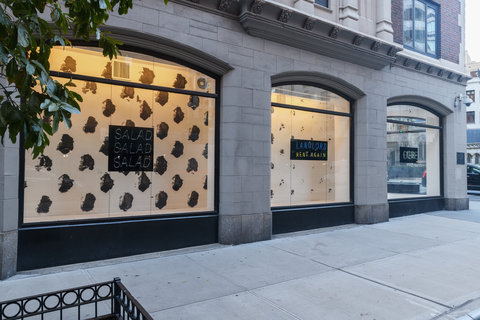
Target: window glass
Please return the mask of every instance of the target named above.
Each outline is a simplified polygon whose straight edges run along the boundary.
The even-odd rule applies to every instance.
[[[466,112],[466,120],[467,124],[474,124],[475,122],[475,112],[473,111],[468,111],[470,112]]]
[[[411,107],[417,110],[414,120],[409,124],[395,123],[391,122],[390,109],[394,114],[394,118],[400,117],[399,111],[397,106],[390,106],[387,110],[387,161],[388,173],[387,177],[388,197],[390,199],[429,196],[438,196],[441,194],[440,187],[440,130],[436,128],[429,128],[418,126],[422,124],[428,124],[428,120],[419,118],[421,114],[428,114],[433,115],[427,111],[417,107]],[[404,118],[409,119],[411,113],[404,107]],[[437,118],[436,124],[440,121]]]
[[[436,12],[433,8],[429,7],[427,9],[427,53],[434,54],[436,53]]]
[[[404,0],[403,11],[403,17],[404,21],[403,28],[403,39],[404,45],[409,46],[413,46],[413,5],[413,1],[411,0]]]
[[[346,113],[350,113],[350,105],[348,101],[336,94],[324,89],[306,85],[295,84],[293,85],[285,85],[272,88],[272,94],[271,99],[272,103],[278,103],[303,107],[314,109],[332,111]]]
[[[468,90],[467,89],[466,94],[470,99],[472,99],[473,102],[475,102],[475,90]]]
[[[412,124],[419,124],[435,126],[440,126],[439,117],[424,109],[417,107],[409,105],[393,105],[388,107],[387,111],[387,119],[390,120],[408,122]]]
[[[150,85],[181,89],[203,92],[215,93],[215,80],[197,71],[169,61],[153,57],[146,55],[122,50],[122,54],[110,61],[101,54],[101,49],[86,47],[65,48],[61,47],[55,47],[52,49],[50,61],[52,71],[62,72],[85,75],[94,77],[146,84]]]
[[[271,110],[271,202],[272,206],[284,206],[344,202],[350,202],[350,117],[328,114],[312,111],[305,111],[292,108],[277,107],[273,106]],[[280,97],[287,101],[290,97]],[[345,99],[341,104],[349,104]],[[298,99],[294,95],[293,100]]]
[[[328,8],[328,0],[315,0],[315,4],[317,4]]]
[[[74,80],[77,91],[82,94],[81,113],[72,115],[72,128],[68,131],[63,124],[50,140],[50,144],[39,158],[33,159],[28,152],[25,156],[24,222],[37,222],[101,218],[141,216],[214,210],[214,173],[215,99],[211,98],[99,83],[100,82]],[[143,164],[151,163],[152,170],[138,170],[135,154],[151,152],[152,156],[143,157]],[[112,171],[109,167],[109,158],[126,166],[133,166],[135,170]],[[75,49],[67,49],[68,55],[77,61],[78,70],[82,70],[82,64],[87,62],[78,57]],[[164,73],[157,71],[158,77],[172,76],[168,70]],[[110,133],[111,126],[118,126],[122,131]],[[190,69],[184,67],[180,74],[189,74]],[[55,78],[60,82],[67,82],[66,78]],[[119,156],[114,157],[112,152],[118,152]],[[151,66],[151,58],[145,65]],[[113,141],[121,136],[122,140]]]
[[[425,25],[426,17],[426,7],[424,3],[415,0],[415,49],[419,51],[425,52],[426,30],[426,23]]]

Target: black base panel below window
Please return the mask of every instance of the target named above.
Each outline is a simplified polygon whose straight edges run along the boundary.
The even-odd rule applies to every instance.
[[[354,205],[350,204],[344,205],[323,207],[311,208],[300,208],[278,209],[272,208],[273,221],[272,232],[274,234],[278,234],[306,230],[354,223]]]
[[[389,217],[392,218],[406,216],[416,214],[441,210],[445,209],[445,203],[444,198],[432,198],[427,199],[415,199],[395,200],[389,201]]]
[[[214,243],[218,242],[218,216],[214,215],[208,216],[188,217],[169,219],[159,219],[96,224],[24,228],[19,229],[17,270],[28,270],[84,262],[106,259],[153,252]]]

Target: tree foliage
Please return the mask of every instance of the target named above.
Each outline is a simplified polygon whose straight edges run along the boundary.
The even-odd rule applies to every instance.
[[[71,115],[80,111],[81,96],[72,90],[75,85],[71,81],[63,85],[50,77],[49,57],[52,47],[56,45],[71,45],[70,37],[87,41],[94,34],[105,56],[112,58],[120,53],[117,47],[120,43],[99,29],[106,23],[111,13],[126,14],[132,7],[132,0],[0,0],[0,74],[5,79],[0,79],[0,137],[3,145],[5,134],[14,142],[20,132],[24,132],[24,147],[32,150],[33,156],[37,157],[49,143],[48,136],[57,131],[60,122],[64,122],[68,129],[71,125]]]

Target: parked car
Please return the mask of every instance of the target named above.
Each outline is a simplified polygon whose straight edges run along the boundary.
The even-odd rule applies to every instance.
[[[480,192],[480,165],[468,164],[467,165],[467,189],[470,190],[479,190]]]

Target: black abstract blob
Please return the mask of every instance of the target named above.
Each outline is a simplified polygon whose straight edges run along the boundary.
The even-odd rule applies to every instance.
[[[105,78],[108,79],[112,79],[112,64],[111,62],[107,62],[107,63],[104,70],[103,70],[101,75]]]
[[[161,105],[162,106],[163,106],[167,103],[169,98],[169,92],[159,91],[156,96],[155,101]]]
[[[275,163],[271,162],[271,167],[272,171],[274,168],[274,164]]]
[[[195,125],[193,125],[191,129],[190,127],[189,133],[189,137],[188,140],[190,140],[194,142],[199,139],[200,129]]]
[[[271,144],[275,143],[274,142],[274,136],[272,132],[271,134]]]
[[[76,72],[76,60],[71,57],[72,56],[67,56],[64,61],[64,63],[60,66],[61,71],[69,73]]]
[[[295,192],[292,188],[291,193],[291,195],[294,195],[294,191]]]
[[[139,102],[141,102],[141,100],[138,94],[136,97],[136,101]]]
[[[145,100],[144,100],[142,104],[140,106],[140,117],[142,120],[146,120],[150,117],[152,113],[152,109],[151,108]]]
[[[174,157],[178,158],[183,154],[184,146],[180,141],[176,141],[173,149],[172,149],[171,153]]]
[[[208,126],[208,119],[209,121],[208,116],[208,111],[204,113],[204,125],[207,126]]]
[[[113,103],[111,99],[107,99],[102,103],[104,104],[103,113],[104,116],[109,117],[115,112],[116,108],[116,107]]]
[[[127,121],[126,119],[125,126],[130,127],[135,127],[135,125],[134,121],[133,121],[129,119]]]
[[[190,207],[194,207],[198,204],[198,200],[199,196],[198,192],[194,191],[192,191],[192,192],[189,196],[188,204]]]
[[[206,142],[205,147],[202,153],[202,155],[206,158],[204,159],[208,159],[208,142],[207,144]]]
[[[99,152],[103,153],[104,155],[108,156],[109,142],[109,138],[107,135],[104,139],[104,141],[99,150]]]
[[[198,171],[198,163],[196,159],[194,158],[190,158],[188,161],[187,169],[186,169],[189,173],[193,171],[196,172]]]
[[[126,176],[129,174],[129,171],[125,170],[126,171],[122,171],[120,172]]]
[[[167,161],[164,156],[159,156],[158,158],[157,156],[156,162],[154,167],[154,171],[159,174],[162,175],[166,172],[168,164]]]
[[[94,133],[96,129],[96,127],[98,123],[94,117],[90,116],[89,116],[86,123],[83,128],[83,131],[86,133]]]
[[[174,191],[178,191],[182,186],[183,185],[183,181],[177,173],[172,179],[173,181],[172,188]]]
[[[129,210],[132,206],[133,201],[134,199],[133,195],[127,192],[122,196],[120,198],[119,208],[124,211],[125,211]]]
[[[163,191],[162,191],[158,193],[155,198],[155,206],[159,209],[161,209],[166,206],[168,197],[168,194]]]
[[[59,191],[62,193],[64,193],[71,189],[73,185],[74,180],[69,177],[69,175],[65,174],[64,174],[59,177],[60,182],[59,185]]]
[[[272,189],[270,191],[270,196],[272,200],[274,196],[274,193]]]
[[[96,201],[96,197],[91,193],[87,193],[83,199],[82,205],[81,206],[81,210],[85,212],[91,211],[94,207],[95,201]]]
[[[82,88],[82,92],[85,94],[89,92],[90,91],[93,93],[91,94],[96,94],[97,88],[97,84],[96,82],[86,81],[85,86]]]
[[[204,179],[203,189],[207,190],[208,188],[208,175],[206,175]]]
[[[39,171],[40,171],[43,166],[47,171],[50,171],[53,163],[49,156],[43,155],[39,157],[39,164],[35,166],[36,170]]]
[[[79,170],[82,171],[87,170],[85,169],[93,170],[94,168],[95,163],[94,160],[91,155],[87,154],[81,156],[81,162],[80,160]]]
[[[205,89],[207,86],[207,82],[205,78],[202,77],[197,80],[197,86],[201,89]]]
[[[121,98],[123,99],[130,98],[128,99],[133,99],[135,94],[134,88],[132,87],[123,87],[122,91],[120,95]]]
[[[49,197],[44,195],[41,199],[40,202],[37,207],[37,213],[48,213],[52,202]]]
[[[101,178],[100,189],[105,193],[106,193],[112,189],[114,185],[114,181],[108,173],[105,173]]]
[[[163,139],[168,136],[168,132],[169,128],[168,124],[164,122],[162,122],[158,125],[157,126],[157,137],[161,139]]]
[[[280,151],[280,155],[281,153],[283,155],[285,151],[283,150],[285,149],[281,149]]]
[[[174,88],[183,89],[184,89],[188,81],[187,81],[185,77],[184,78],[181,74],[177,74],[176,80],[175,81],[173,85]]]
[[[24,188],[27,188],[27,181],[25,179],[24,184]]]
[[[198,96],[191,95],[188,104],[188,106],[194,110],[199,107],[200,101],[200,100]]]
[[[181,122],[184,118],[184,114],[181,108],[179,107],[178,107],[174,109],[174,120],[177,124]]]
[[[63,134],[61,140],[58,145],[57,148],[57,150],[61,152],[63,154],[67,154],[74,149],[74,139],[70,136],[67,134]]]
[[[142,74],[139,79],[140,82],[146,84],[152,84],[155,77],[155,75],[153,71],[147,68],[143,67],[143,71]]]
[[[151,182],[147,175],[146,175],[143,171],[138,180],[138,189],[143,192],[148,189],[151,183]]]

